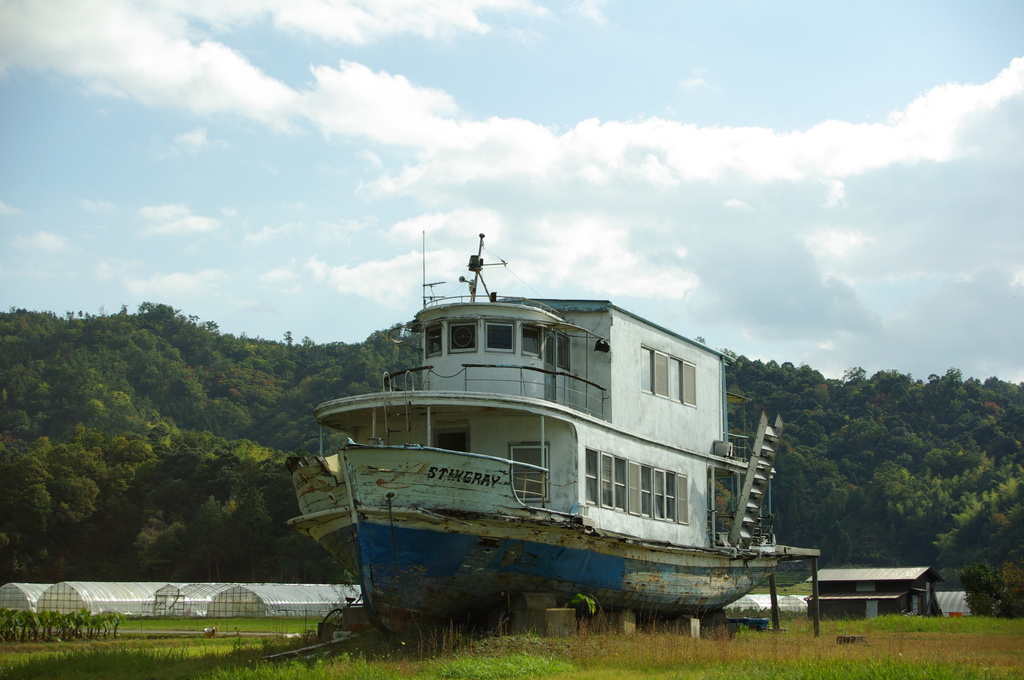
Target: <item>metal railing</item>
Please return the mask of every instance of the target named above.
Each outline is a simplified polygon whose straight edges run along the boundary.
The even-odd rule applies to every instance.
[[[607,398],[607,389],[594,382],[566,372],[521,365],[487,364],[462,364],[460,370],[453,375],[440,375],[433,371],[433,366],[423,366],[383,375],[382,390],[386,392],[426,390],[439,388],[439,383],[446,389],[453,389],[460,384],[463,391],[487,392],[545,399],[600,418],[604,417],[604,403]]]

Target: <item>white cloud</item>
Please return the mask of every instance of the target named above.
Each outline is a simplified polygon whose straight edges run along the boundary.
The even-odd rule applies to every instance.
[[[49,252],[57,252],[66,250],[70,247],[70,242],[66,237],[41,230],[27,236],[18,235],[13,240],[13,245],[19,249]]]
[[[123,282],[130,292],[139,297],[155,296],[165,299],[181,295],[201,294],[207,294],[221,282],[230,278],[224,271],[217,269],[207,269],[195,273],[177,272],[169,274],[156,274],[148,278],[140,278],[124,277]]]
[[[222,140],[210,140],[205,128],[197,128],[192,130],[182,133],[174,137],[169,155],[176,156],[182,154],[193,156],[208,148],[227,148],[228,144]]]
[[[112,215],[117,214],[118,210],[117,206],[109,201],[82,199],[81,204],[84,210],[91,213],[107,215]]]
[[[13,206],[11,206],[0,200],[0,215],[11,215],[20,214],[21,210]]]
[[[304,228],[303,222],[294,222],[278,225],[265,225],[257,231],[246,233],[243,240],[248,244],[262,244],[281,237],[298,232]]]
[[[602,26],[606,25],[608,21],[603,11],[603,7],[607,4],[607,0],[578,0],[571,7],[571,11],[581,15]]]
[[[388,308],[397,309],[409,309],[415,300],[421,283],[422,267],[422,253],[411,252],[390,260],[367,261],[351,267],[342,265],[332,267],[315,256],[307,262],[307,267],[316,279],[329,285],[342,295],[363,297]]]
[[[729,199],[724,202],[724,205],[726,208],[747,211],[753,210],[753,208],[742,200],[737,199]]]
[[[822,179],[822,183],[826,185],[828,189],[825,202],[825,206],[831,208],[846,206],[845,184],[841,181],[836,179]]]
[[[829,229],[813,233],[805,239],[805,243],[810,251],[818,257],[827,258],[845,258],[862,246],[869,243],[873,240],[859,231],[844,231]]]
[[[143,229],[144,233],[166,235],[179,235],[209,232],[218,229],[220,225],[219,219],[192,215],[186,206],[179,204],[164,204],[166,205],[144,207],[139,209],[139,215],[149,222],[148,226]]]
[[[710,87],[703,77],[693,77],[680,82],[680,85],[685,89],[710,89]]]

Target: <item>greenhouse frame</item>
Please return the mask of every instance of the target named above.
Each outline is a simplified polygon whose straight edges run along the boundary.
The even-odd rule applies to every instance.
[[[209,618],[297,616],[324,616],[333,610],[360,599],[361,593],[359,587],[350,585],[256,584],[239,584],[221,591],[214,595],[206,612]]]
[[[37,611],[37,602],[39,598],[52,584],[29,583],[17,583],[13,582],[0,586],[0,608],[17,611]]]
[[[166,585],[166,582],[98,582],[66,581],[55,584],[44,591],[37,601],[37,611],[55,611],[66,614],[73,613],[85,608],[91,614],[115,612],[127,615],[152,616],[154,609],[154,596],[157,590]]]
[[[229,583],[200,583],[178,584],[170,583],[158,589],[154,595],[153,612],[154,616],[178,616],[205,617],[212,599],[216,594],[237,584]]]

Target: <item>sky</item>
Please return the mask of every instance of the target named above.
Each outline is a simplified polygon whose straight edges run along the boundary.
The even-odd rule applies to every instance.
[[[955,367],[966,377],[1024,382],[1024,4],[1017,0],[925,1],[447,0],[0,0],[0,308],[110,315],[149,302],[166,304],[238,336],[352,343],[412,317],[422,305],[425,280],[437,296],[466,294],[460,280],[483,232],[486,261],[485,284],[500,295],[605,300],[688,337],[755,359],[808,365],[838,379],[850,369],[895,370],[923,380]]]

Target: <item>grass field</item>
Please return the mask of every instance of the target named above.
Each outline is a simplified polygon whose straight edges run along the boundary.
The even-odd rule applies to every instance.
[[[656,628],[629,636],[588,632],[563,639],[531,636],[476,637],[443,630],[420,635],[390,636],[371,630],[300,660],[269,662],[261,659],[268,654],[306,644],[300,640],[277,637],[247,637],[229,634],[210,639],[198,636],[172,637],[166,633],[172,626],[127,635],[115,641],[0,645],[0,679],[47,678],[70,680],[170,679],[235,680],[461,679],[546,678],[605,680],[673,679],[742,680],[765,678],[788,680],[997,680],[1024,679],[1024,621],[975,618],[931,619],[912,617],[883,617],[870,621],[822,622],[821,637],[814,638],[810,623],[803,617],[783,619],[786,631],[775,633],[740,632],[732,639],[693,639]],[[868,644],[837,644],[837,635],[864,635]]]

